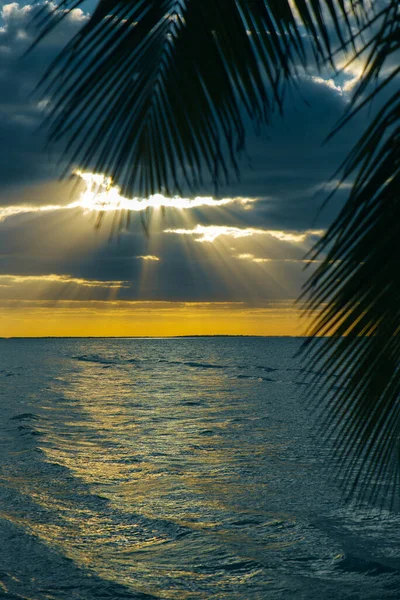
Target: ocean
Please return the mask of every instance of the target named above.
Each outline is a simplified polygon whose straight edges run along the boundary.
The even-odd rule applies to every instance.
[[[307,407],[307,367],[295,356],[301,341],[295,338],[216,338],[160,339],[66,339],[0,340],[0,598],[35,600],[210,599],[343,600],[400,598],[400,515],[374,508],[345,505],[332,476],[330,451],[320,438],[315,418]]]

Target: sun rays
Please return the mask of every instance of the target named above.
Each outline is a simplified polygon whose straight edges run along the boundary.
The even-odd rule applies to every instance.
[[[297,296],[303,279],[304,255],[323,232],[319,230],[284,230],[265,226],[269,221],[257,217],[264,208],[266,198],[237,197],[215,198],[209,196],[189,198],[156,194],[147,198],[126,198],[108,176],[98,173],[76,171],[71,185],[53,182],[20,196],[20,200],[0,209],[1,228],[28,232],[23,246],[32,258],[34,273],[26,274],[23,267],[0,275],[0,301],[9,315],[12,309],[18,318],[10,332],[19,331],[18,322],[25,322],[21,303],[26,296],[42,307],[38,310],[32,306],[29,310],[40,325],[31,333],[46,332],[50,336],[56,331],[92,335],[96,328],[103,335],[154,335],[158,331],[165,335],[198,333],[275,334],[279,331],[292,332],[294,311],[280,304]],[[46,267],[38,272],[34,256],[46,257]],[[146,236],[141,225],[141,215],[150,223]],[[278,302],[276,309],[265,312],[265,303]],[[137,302],[147,302],[145,309],[139,311]],[[56,326],[53,317],[57,313],[61,320]],[[159,302],[168,302],[168,308],[160,308]],[[84,315],[90,320],[86,325]]]

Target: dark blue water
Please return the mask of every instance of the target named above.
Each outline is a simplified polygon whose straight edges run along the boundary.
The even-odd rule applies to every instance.
[[[304,366],[293,358],[300,341],[286,338],[200,338],[196,339],[52,340],[0,340],[0,597],[36,600],[72,600],[154,598],[177,599],[380,599],[400,597],[400,516],[370,508],[346,508],[329,475],[328,451],[315,437],[315,425],[304,407],[304,394],[307,390]]]

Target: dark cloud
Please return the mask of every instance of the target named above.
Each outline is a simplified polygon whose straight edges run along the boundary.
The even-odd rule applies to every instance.
[[[25,52],[34,39],[35,33],[32,26],[32,19],[40,8],[40,4],[28,5],[10,3],[3,5],[0,15],[0,129],[0,182],[3,192],[5,186],[17,186],[56,177],[57,168],[56,164],[58,157],[56,151],[51,154],[45,150],[45,133],[39,128],[46,108],[46,99],[41,100],[33,93],[41,77],[50,63],[61,49],[78,30],[85,18],[81,10],[77,10],[50,36],[25,57]]]

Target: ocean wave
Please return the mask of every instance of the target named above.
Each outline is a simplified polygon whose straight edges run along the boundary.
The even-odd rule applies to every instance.
[[[15,373],[9,371],[1,370],[0,371],[0,375],[4,376],[5,377],[10,377],[15,375]]]
[[[59,600],[159,600],[157,596],[136,591],[125,585],[105,579],[95,573],[91,573],[79,566],[72,560],[63,555],[54,548],[50,548],[21,527],[4,518],[0,518],[0,533],[2,541],[0,548],[0,597],[9,600],[45,600],[51,598]],[[16,562],[20,566],[15,569]]]
[[[106,359],[98,355],[80,355],[76,356],[73,356],[72,358],[79,361],[84,362],[88,362],[100,364],[104,365],[108,365],[119,364],[117,363],[121,361]]]
[[[236,379],[248,379],[252,380],[269,382],[273,382],[274,380],[268,377],[263,377],[251,375],[238,375],[237,374]]]
[[[335,565],[337,569],[344,571],[362,574],[370,576],[378,576],[384,574],[389,574],[398,573],[399,569],[367,558],[363,558],[350,554],[345,554],[341,560]]]
[[[193,361],[172,361],[165,359],[158,359],[157,362],[160,363],[165,363],[171,365],[180,365],[189,367],[193,368],[204,369],[221,369],[230,368],[226,365],[222,365],[209,363],[205,363]]]
[[[241,369],[254,370],[254,369],[258,370],[262,370],[266,372],[274,372],[278,370],[277,368],[270,367],[262,365],[237,365],[233,368],[237,369]]]
[[[21,413],[9,418],[11,421],[18,420],[16,421],[27,420],[39,420],[39,416],[33,413]]]
[[[193,368],[208,369],[222,369],[226,367],[223,365],[204,363],[193,362],[189,361],[190,362],[183,362],[182,364]]]

